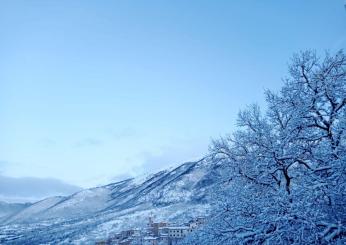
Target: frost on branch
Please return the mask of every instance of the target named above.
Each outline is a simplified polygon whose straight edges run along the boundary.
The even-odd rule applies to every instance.
[[[284,81],[284,85],[278,93],[266,90],[267,111],[263,113],[257,105],[250,106],[239,113],[237,125],[239,129],[231,135],[214,141],[209,149],[216,164],[221,161],[227,164],[227,168],[224,172],[225,183],[215,195],[219,202],[219,207],[209,224],[199,231],[194,233],[186,239],[185,244],[341,244],[346,242],[346,82],[346,57],[341,50],[333,55],[327,53],[323,58],[319,58],[313,51],[305,51],[293,56],[289,70],[289,75]]]

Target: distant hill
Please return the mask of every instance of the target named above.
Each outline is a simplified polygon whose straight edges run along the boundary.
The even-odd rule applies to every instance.
[[[0,221],[3,221],[9,217],[17,213],[30,206],[32,204],[30,203],[9,203],[1,201],[0,202]]]
[[[223,165],[211,164],[210,160],[203,159],[196,162],[188,162],[176,168],[159,172],[145,177],[129,179],[97,188],[87,189],[66,197],[51,197],[35,203],[13,214],[4,221],[4,225],[0,229],[0,243],[23,244],[64,242],[68,243],[75,242],[91,243],[97,239],[104,238],[119,230],[132,227],[142,227],[146,225],[149,216],[153,216],[158,220],[174,222],[183,222],[196,216],[208,214],[212,208],[213,191],[220,178]]]

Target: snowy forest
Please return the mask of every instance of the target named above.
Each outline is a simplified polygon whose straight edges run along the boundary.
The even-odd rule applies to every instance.
[[[200,244],[346,244],[346,238],[346,112],[346,55],[341,51],[334,54],[327,53],[321,58],[313,51],[305,51],[294,55],[289,64],[289,74],[283,81],[283,86],[279,92],[265,91],[266,101],[266,109],[254,104],[239,112],[237,123],[238,129],[232,134],[213,141],[209,151],[214,163],[225,165],[222,188],[215,194],[218,208],[209,224],[190,235],[185,241],[185,245]]]

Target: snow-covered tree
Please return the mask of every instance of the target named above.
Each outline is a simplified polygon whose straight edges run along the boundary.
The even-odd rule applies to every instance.
[[[346,57],[341,50],[334,55],[326,54],[322,60],[312,50],[293,55],[288,75],[280,92],[266,91],[267,111],[263,114],[258,105],[252,105],[239,113],[238,124],[239,129],[232,135],[214,141],[211,147],[211,154],[215,162],[226,162],[228,170],[225,176],[225,184],[218,194],[221,209],[203,230],[194,233],[185,240],[189,244],[198,244],[202,241],[212,244],[315,244],[346,242],[346,89]]]

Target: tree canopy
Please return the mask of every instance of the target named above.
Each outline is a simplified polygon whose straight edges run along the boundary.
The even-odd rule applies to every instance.
[[[224,183],[216,195],[219,202],[219,208],[209,223],[202,229],[193,233],[185,240],[185,244],[201,244],[206,242],[210,244],[310,244],[341,243],[346,242],[346,131],[346,57],[342,50],[332,55],[328,53],[322,58],[318,57],[314,51],[305,51],[293,56],[289,66],[289,74],[284,80],[283,86],[279,92],[265,91],[267,106],[264,113],[256,103],[239,112],[237,124],[238,130],[232,134],[213,141],[209,151],[214,164],[222,163],[228,167],[224,171]]]

